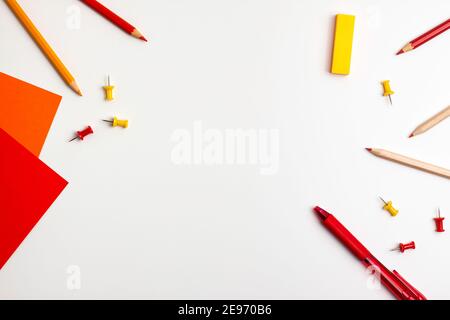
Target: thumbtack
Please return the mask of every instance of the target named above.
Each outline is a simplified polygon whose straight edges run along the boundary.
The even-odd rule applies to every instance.
[[[128,126],[128,120],[120,120],[116,117],[114,117],[113,120],[102,120],[105,122],[111,123],[113,128],[119,126],[117,127],[127,128]]]
[[[114,99],[114,92],[115,86],[111,86],[110,78],[109,74],[107,80],[107,85],[103,87],[105,91],[105,99],[108,101],[113,101]]]
[[[396,216],[398,214],[399,210],[395,209],[392,204],[392,201],[390,201],[386,202],[383,198],[379,197],[383,202],[384,204],[383,209],[387,211],[392,215],[390,216]]]
[[[391,106],[392,104],[392,102],[391,95],[395,93],[394,92],[390,87],[390,80],[383,80],[382,83],[384,91],[383,96],[388,96]]]
[[[436,232],[443,232],[445,231],[443,227],[443,221],[445,218],[446,217],[441,217],[440,213],[440,209],[438,209],[438,217],[434,218],[434,219],[436,226]]]
[[[401,243],[399,245],[397,248],[391,249],[391,251],[400,251],[402,253],[407,250],[411,249],[415,249],[415,242],[413,241],[410,242],[405,244]]]
[[[89,135],[94,133],[91,127],[89,125],[87,128],[81,131],[77,131],[75,137],[68,142],[71,142],[77,139],[84,140],[85,137]]]

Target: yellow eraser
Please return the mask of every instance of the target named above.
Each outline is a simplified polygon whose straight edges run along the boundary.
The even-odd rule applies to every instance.
[[[331,73],[336,74],[346,75],[350,74],[351,57],[352,51],[353,36],[354,30],[355,16],[351,15],[341,14],[336,15],[335,27],[334,44],[331,68]]]

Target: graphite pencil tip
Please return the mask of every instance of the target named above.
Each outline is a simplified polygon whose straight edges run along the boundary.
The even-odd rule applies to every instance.
[[[70,85],[70,86],[74,92],[76,92],[79,96],[83,96],[80,88],[76,82],[74,80]]]

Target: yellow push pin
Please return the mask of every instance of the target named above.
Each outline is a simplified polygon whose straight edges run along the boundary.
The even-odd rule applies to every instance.
[[[114,117],[113,120],[102,120],[104,121],[112,124],[112,127],[117,127],[128,128],[128,120],[120,120],[116,117]]]
[[[111,86],[110,80],[110,76],[108,75],[107,85],[103,87],[105,91],[105,99],[108,101],[113,101],[114,99],[114,90],[115,86]]]
[[[390,87],[390,80],[383,80],[382,83],[384,91],[383,96],[388,96],[391,106],[392,104],[392,102],[391,95],[395,93],[394,92]]]
[[[398,214],[399,210],[395,209],[392,204],[392,201],[390,201],[386,202],[383,198],[380,197],[384,204],[383,209],[387,211],[392,215],[390,216],[396,216]]]

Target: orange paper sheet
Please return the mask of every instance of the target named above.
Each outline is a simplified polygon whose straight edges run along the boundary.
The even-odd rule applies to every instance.
[[[0,72],[0,128],[4,129],[10,135],[36,156],[39,156],[61,100],[61,96],[52,93],[17,79]]]

